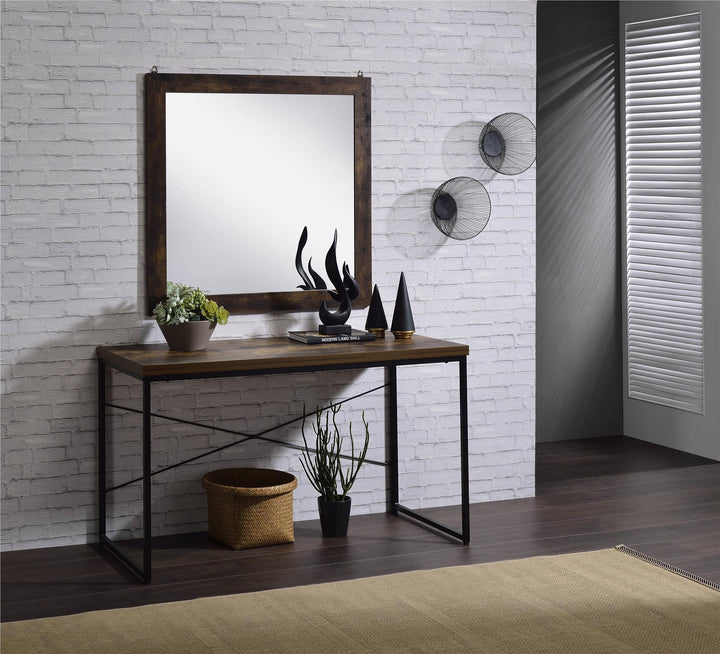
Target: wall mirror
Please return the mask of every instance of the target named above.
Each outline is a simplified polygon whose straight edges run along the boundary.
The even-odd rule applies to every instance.
[[[167,280],[199,286],[233,313],[260,313],[281,310],[317,310],[327,292],[297,290],[302,281],[295,268],[295,255],[303,227],[308,227],[308,240],[303,252],[304,267],[312,256],[312,267],[326,279],[324,260],[336,228],[339,265],[346,261],[360,286],[360,296],[352,302],[355,309],[369,305],[371,285],[370,79],[365,77],[328,77],[180,74],[152,73],[145,75],[145,136],[147,219],[146,227],[148,312],[164,297]]]

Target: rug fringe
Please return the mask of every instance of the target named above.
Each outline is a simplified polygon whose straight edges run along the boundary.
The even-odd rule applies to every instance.
[[[714,582],[705,579],[699,576],[681,569],[677,567],[645,554],[631,548],[623,544],[615,546],[615,550],[619,551],[674,573],[678,575],[720,592],[720,585]]]

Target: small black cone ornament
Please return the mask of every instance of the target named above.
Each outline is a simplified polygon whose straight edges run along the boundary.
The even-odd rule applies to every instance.
[[[366,331],[373,333],[378,338],[385,338],[385,332],[388,328],[388,324],[382,303],[377,284],[376,284],[373,291],[367,317],[365,327]]]
[[[404,273],[401,272],[400,280],[395,304],[391,330],[396,339],[403,340],[411,339],[415,329]]]

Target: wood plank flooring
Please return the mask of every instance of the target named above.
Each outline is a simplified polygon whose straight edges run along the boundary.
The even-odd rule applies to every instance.
[[[152,586],[140,584],[93,544],[9,552],[2,554],[1,619],[8,621],[284,587],[422,569],[607,548],[622,543],[720,584],[720,463],[627,438],[616,437],[537,444],[537,497],[473,505],[471,509],[471,544],[465,548],[404,519],[385,515],[352,516],[347,539],[322,539],[318,521],[296,522],[296,543],[235,552],[210,540],[205,533],[154,538]],[[459,508],[427,509],[426,514],[446,524],[460,525]]]

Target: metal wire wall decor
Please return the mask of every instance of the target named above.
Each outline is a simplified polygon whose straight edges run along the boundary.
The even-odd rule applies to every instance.
[[[455,177],[445,182],[438,187],[433,195],[431,202],[431,211],[433,224],[443,233],[456,240],[466,240],[474,237],[482,231],[489,221],[491,210],[491,204],[488,192],[480,182],[470,177]]]
[[[495,117],[486,124],[481,133],[479,140],[479,151],[483,159],[488,166],[497,172],[508,175],[520,174],[529,168],[536,159],[536,129],[533,123],[523,115],[515,113],[505,113]]]

